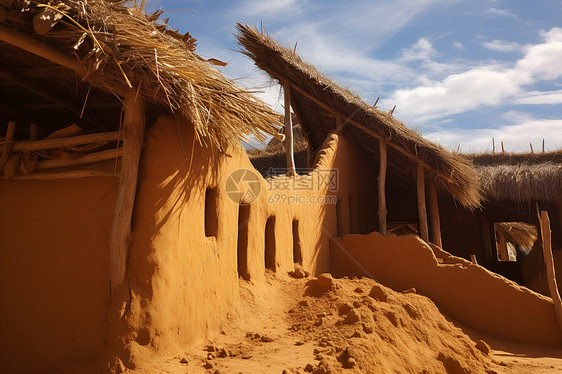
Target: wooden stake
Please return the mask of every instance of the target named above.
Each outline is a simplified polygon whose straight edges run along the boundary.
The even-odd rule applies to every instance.
[[[530,143],[531,154],[532,153],[534,153],[532,143]]]
[[[377,97],[377,98],[374,104],[373,103],[373,107],[376,107],[377,104],[380,98],[381,97]]]
[[[562,331],[562,303],[557,284],[555,269],[552,251],[550,221],[547,211],[542,211],[538,216],[539,219],[543,244],[543,252],[545,260],[549,290],[552,298],[556,317],[559,327]]]
[[[493,148],[492,153],[495,154],[495,142],[494,138],[492,138],[492,142]]]
[[[144,136],[146,118],[144,98],[137,96],[135,90],[130,90],[125,99],[125,112],[123,124],[123,150],[121,172],[116,203],[111,230],[109,247],[110,251],[110,287],[112,294],[119,285],[124,281],[126,270],[126,265],[131,229],[132,216],[136,192],[140,157]]]
[[[503,153],[505,153],[503,141],[501,141],[502,154]]]
[[[379,141],[380,159],[378,181],[378,210],[379,228],[379,232],[383,235],[387,235],[387,217],[386,198],[385,187],[387,164],[387,152],[386,145],[383,141]]]
[[[0,172],[8,160],[9,156],[13,149],[13,144],[14,146],[13,139],[14,139],[16,123],[13,121],[9,121],[5,139],[4,141],[4,145],[2,148],[2,152],[0,158]]]
[[[394,106],[389,112],[390,115],[393,115],[393,113],[396,107],[396,105],[394,105]]]
[[[476,265],[478,265],[477,259],[476,256],[477,255],[471,254],[470,257],[472,263]]]
[[[296,170],[294,158],[294,153],[293,134],[291,112],[291,106],[290,85],[288,81],[289,80],[285,80],[283,85],[284,89],[284,94],[285,114],[284,123],[285,145],[286,154],[287,174],[288,176],[292,176],[296,175]]]
[[[543,137],[542,142],[542,153],[546,152],[545,151],[545,140]]]
[[[429,242],[426,205],[425,190],[424,172],[424,168],[420,165],[418,165],[417,170],[417,194],[418,204],[419,222],[420,236],[424,241]]]
[[[430,213],[431,231],[431,239],[432,243],[442,248],[442,242],[440,224],[440,218],[438,202],[438,195],[436,185],[433,179],[431,177],[428,182],[429,196]]]

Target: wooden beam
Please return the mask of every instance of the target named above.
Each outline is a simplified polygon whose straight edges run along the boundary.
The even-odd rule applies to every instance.
[[[440,219],[438,199],[438,195],[436,185],[433,179],[429,177],[428,183],[429,205],[430,219],[431,235],[431,239],[432,243],[442,248],[442,243],[440,223]]]
[[[8,160],[11,152],[12,152],[14,143],[14,139],[16,123],[13,121],[9,121],[5,138],[3,142],[4,144],[2,148],[2,152],[0,156],[0,172]]]
[[[379,141],[379,150],[380,158],[378,180],[378,210],[379,228],[379,232],[383,235],[387,235],[387,219],[386,196],[385,187],[387,167],[387,154],[386,145],[383,141]]]
[[[121,134],[117,131],[115,132],[110,132],[98,133],[61,138],[44,139],[32,141],[21,141],[14,144],[13,151],[16,152],[23,152],[43,150],[67,147],[95,143],[99,143],[113,141],[117,141]]]
[[[131,224],[136,192],[140,158],[143,143],[146,120],[145,100],[132,89],[125,96],[123,128],[123,151],[120,177],[116,203],[111,230],[109,247],[110,251],[110,290],[113,295],[118,286],[124,282],[126,271],[128,250],[131,231]]]
[[[419,225],[419,231],[420,236],[424,241],[429,242],[426,205],[424,169],[422,165],[418,165],[416,175],[417,173],[417,197],[418,203]]]
[[[122,156],[123,150],[122,148],[118,148],[99,152],[86,154],[82,156],[74,158],[62,158],[42,160],[37,164],[36,169],[39,170],[66,167],[75,166],[94,163],[118,158]]]
[[[85,77],[88,72],[86,67],[76,59],[72,58],[67,54],[48,45],[43,41],[30,37],[11,28],[1,25],[0,26],[0,40],[19,48],[27,51],[50,61],[74,71],[81,77]]]
[[[74,179],[96,177],[110,177],[115,178],[120,177],[118,173],[100,170],[73,170],[71,171],[58,172],[48,173],[42,173],[22,174],[13,176],[8,179],[0,179],[4,181],[23,180],[51,180],[70,179]]]
[[[539,219],[543,244],[543,251],[546,267],[549,290],[553,303],[557,322],[560,329],[562,330],[562,301],[558,289],[556,276],[553,256],[552,252],[551,233],[549,216],[547,211],[542,211],[538,216]]]
[[[285,107],[284,126],[285,141],[286,161],[287,173],[290,177],[296,175],[296,170],[294,158],[294,147],[293,134],[291,112],[291,97],[290,93],[291,87],[288,81],[286,79],[283,84],[284,92],[284,103]]]
[[[349,117],[346,117],[343,121],[343,125],[348,123],[379,140],[385,142],[389,146],[397,150],[407,157],[413,160],[417,164],[421,165],[427,170],[435,170],[424,161],[404,148],[394,143],[389,141],[375,131],[363,125]],[[333,113],[337,116],[339,112],[315,98],[309,93],[292,83],[291,82],[291,87],[323,108]],[[440,177],[449,182],[452,183],[451,177],[440,172],[435,173]]]

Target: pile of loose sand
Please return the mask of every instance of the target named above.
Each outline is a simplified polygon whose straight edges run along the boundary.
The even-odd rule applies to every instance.
[[[488,355],[489,346],[484,341],[474,341],[445,318],[431,300],[415,293],[413,289],[398,293],[370,279],[334,279],[328,274],[313,278],[306,277],[295,279],[268,273],[266,285],[256,286],[241,280],[241,304],[225,325],[220,334],[196,347],[186,348],[185,352],[170,358],[142,363],[136,372],[203,373],[392,373],[486,373],[503,372],[502,367]]]

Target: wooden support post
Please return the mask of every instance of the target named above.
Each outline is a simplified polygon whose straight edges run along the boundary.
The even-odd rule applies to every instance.
[[[431,232],[431,242],[441,248],[442,248],[442,242],[440,224],[440,218],[438,200],[438,195],[436,185],[433,179],[431,177],[428,182],[429,196]]]
[[[0,156],[0,170],[1,172],[9,157],[10,153],[12,152],[15,132],[16,123],[13,121],[9,121],[7,130],[4,142],[4,146],[2,148],[2,152]]]
[[[424,241],[429,242],[428,226],[427,221],[426,201],[425,190],[424,169],[422,165],[418,165],[417,170],[417,197],[418,203],[419,225],[419,232],[420,236]]]
[[[387,235],[387,217],[386,198],[385,187],[387,164],[387,153],[386,144],[380,140],[379,143],[379,149],[380,159],[378,179],[378,209],[379,231],[382,235]]]
[[[131,229],[131,224],[135,198],[140,157],[143,142],[146,118],[144,99],[132,90],[126,96],[124,104],[125,110],[123,125],[123,150],[121,171],[117,196],[110,236],[110,283],[112,295],[118,285],[124,281],[126,270],[126,265]]]
[[[543,252],[545,260],[549,290],[553,302],[556,318],[560,329],[562,330],[562,303],[557,284],[555,269],[552,251],[550,221],[547,211],[542,211],[538,216],[540,224],[543,248]]]
[[[38,140],[39,138],[39,128],[37,124],[33,123],[31,123],[30,126],[30,140]]]
[[[508,261],[509,259],[509,253],[507,249],[507,244],[504,232],[500,230],[496,231],[495,229],[496,239],[496,247],[498,256],[498,260],[503,261]]]
[[[487,267],[492,263],[493,255],[492,245],[491,239],[489,222],[486,216],[482,213],[480,216],[480,224],[485,254],[484,259],[484,263]]]
[[[287,172],[288,176],[292,176],[296,175],[296,171],[294,157],[294,148],[292,123],[291,112],[290,84],[286,79],[283,86],[284,88],[284,96],[285,114],[284,123],[285,145],[286,156]]]

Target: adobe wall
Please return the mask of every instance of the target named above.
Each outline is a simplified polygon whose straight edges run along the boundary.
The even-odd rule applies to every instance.
[[[146,133],[133,220],[133,240],[128,259],[128,280],[131,292],[125,317],[130,332],[126,342],[132,361],[139,355],[151,355],[155,352],[174,351],[216,332],[238,299],[239,274],[255,284],[263,281],[266,267],[266,248],[274,247],[275,256],[268,265],[283,274],[294,268],[293,245],[293,221],[297,219],[303,266],[314,274],[330,271],[329,238],[337,235],[337,210],[335,204],[314,203],[311,199],[330,195],[350,206],[348,197],[363,194],[371,181],[359,167],[361,160],[346,141],[336,135],[331,136],[317,156],[315,171],[308,176],[293,179],[282,176],[267,182],[253,168],[242,146],[226,150],[226,157],[211,147],[207,148],[194,141],[192,125],[170,117],[161,117]],[[258,179],[262,191],[249,207],[247,224],[239,222],[240,205],[229,197],[226,188],[227,179],[232,172],[241,168],[250,170]],[[248,231],[243,274],[238,270],[239,224]],[[335,168],[339,170],[337,191],[330,191],[326,184],[319,183],[325,170]],[[205,220],[216,208],[216,229],[206,233]],[[208,189],[215,189],[211,208],[205,208],[205,194]],[[266,235],[266,225],[269,217],[274,217],[273,229]],[[299,195],[303,200],[299,203],[288,199]],[[373,202],[363,201],[363,210]]]
[[[368,235],[349,235],[338,239],[339,245],[332,245],[332,269],[336,275],[344,275],[369,276],[397,291],[401,291],[413,287],[421,294],[431,298],[440,309],[462,323],[489,334],[507,339],[530,343],[536,343],[560,347],[562,335],[556,321],[552,300],[514,283],[481,267],[437,249],[436,253],[444,259],[444,264],[439,264],[433,251],[428,245],[416,236],[397,236],[391,235],[384,237],[375,232]],[[358,267],[356,261],[360,263],[368,274]]]
[[[66,367],[79,366],[84,367],[95,363],[104,353],[105,323],[109,281],[108,264],[108,242],[118,182],[117,178],[86,178],[82,179],[44,181],[16,181],[0,182],[0,348],[0,360],[3,372],[47,372]]]

